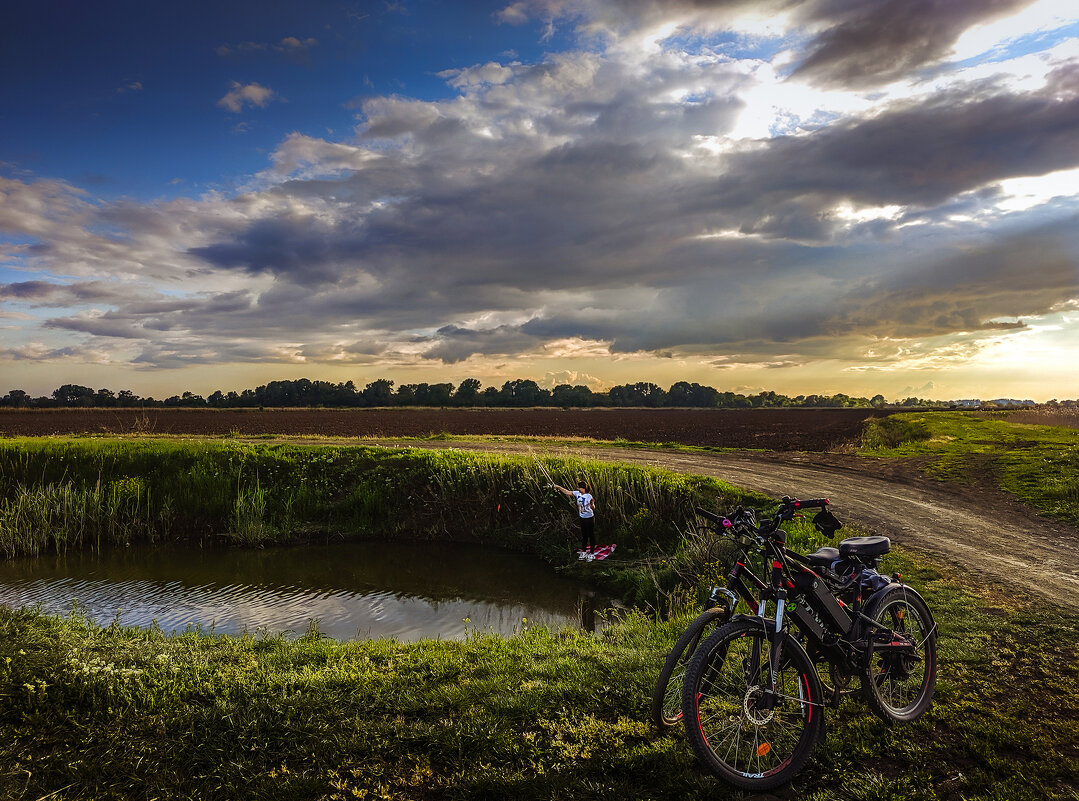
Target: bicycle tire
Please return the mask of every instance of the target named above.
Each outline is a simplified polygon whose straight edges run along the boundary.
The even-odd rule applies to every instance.
[[[652,698],[651,717],[654,724],[662,731],[678,725],[682,718],[681,695],[686,665],[701,641],[710,633],[710,629],[725,624],[731,615],[727,610],[717,607],[705,611],[692,621],[679,638],[668,655],[657,679]]]
[[[687,667],[682,701],[687,738],[698,760],[717,777],[738,788],[753,792],[764,792],[788,783],[804,766],[823,731],[823,694],[814,667],[803,649],[792,638],[786,638],[776,686],[781,698],[768,708],[761,679],[770,687],[769,660],[772,637],[758,621],[735,620],[718,629],[698,649]]]
[[[919,647],[915,657],[877,650],[879,638],[869,631],[861,682],[864,699],[873,712],[885,721],[905,723],[915,720],[929,708],[935,688],[937,658],[935,623],[927,606],[918,593],[907,587],[894,584],[869,600],[865,615],[907,637]]]

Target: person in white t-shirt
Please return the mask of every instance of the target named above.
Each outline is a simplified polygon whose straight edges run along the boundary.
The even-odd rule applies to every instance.
[[[570,490],[555,484],[551,486],[574,499],[578,510],[582,542],[579,559],[591,561],[594,557],[593,552],[595,547],[594,532],[595,503],[589,484],[582,478],[578,483],[578,490]]]

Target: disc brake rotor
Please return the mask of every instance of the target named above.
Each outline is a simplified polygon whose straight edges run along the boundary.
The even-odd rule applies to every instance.
[[[759,686],[753,686],[748,689],[744,697],[743,704],[743,709],[746,719],[753,725],[758,727],[765,726],[773,720],[775,713],[774,708],[767,709],[763,709],[758,706],[757,701],[763,696],[763,689]]]

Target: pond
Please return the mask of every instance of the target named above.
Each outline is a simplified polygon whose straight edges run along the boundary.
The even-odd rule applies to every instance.
[[[606,623],[606,612],[617,605],[582,582],[566,578],[536,558],[486,546],[438,543],[353,542],[263,549],[207,549],[177,544],[80,553],[0,562],[0,604],[12,607],[40,605],[46,614],[67,615],[76,602],[81,613],[98,623],[147,627],[155,624],[168,633],[193,627],[222,634],[259,633],[301,636],[315,620],[321,633],[339,640],[392,637],[404,643],[427,638],[464,639],[469,632],[512,634],[526,626],[541,625],[556,629],[569,625],[595,631]]]

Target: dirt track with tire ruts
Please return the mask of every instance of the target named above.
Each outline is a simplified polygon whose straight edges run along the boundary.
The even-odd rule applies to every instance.
[[[689,453],[672,451],[579,446],[550,448],[546,453],[653,466],[676,472],[713,476],[734,485],[777,497],[828,497],[838,518],[857,527],[860,533],[885,535],[898,545],[927,554],[946,572],[963,574],[965,583],[981,586],[991,595],[1016,595],[1079,612],[1079,529],[1042,517],[1006,493],[983,484],[973,486],[942,483],[921,476],[912,460],[880,459],[843,454],[796,452],[774,453]],[[486,443],[472,441],[427,443],[421,447],[450,447],[491,452],[544,452],[541,447],[518,443]]]

